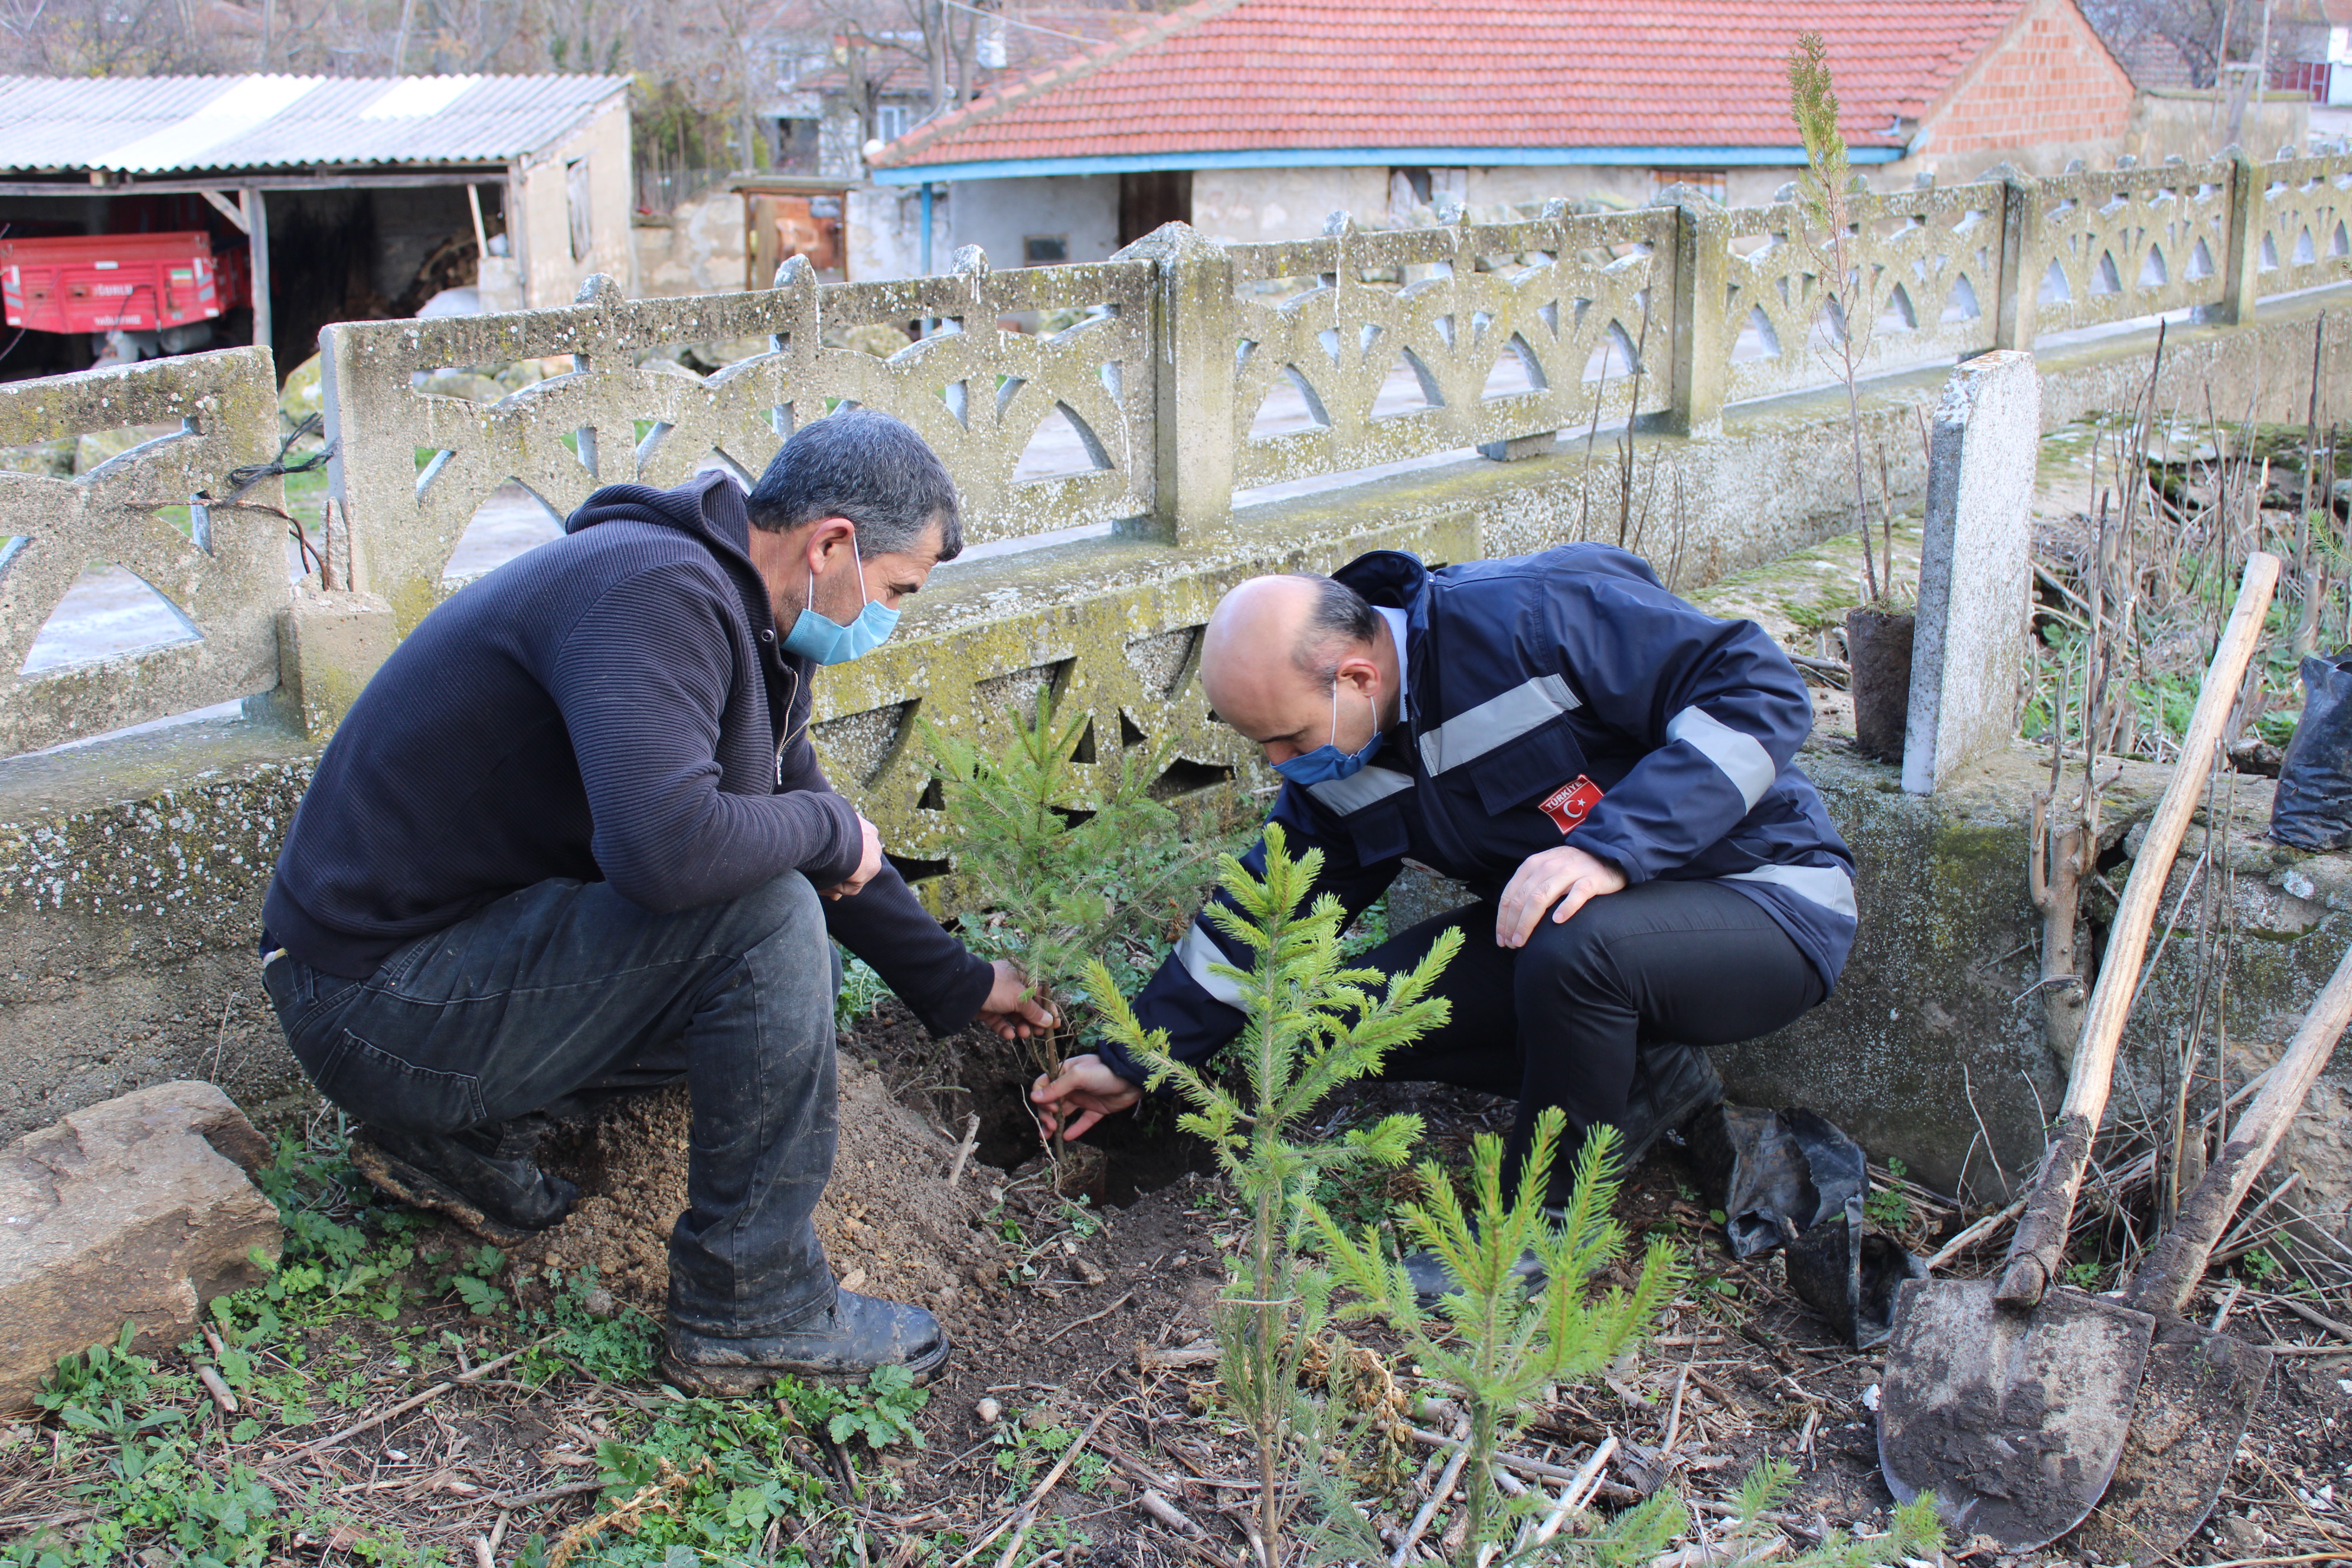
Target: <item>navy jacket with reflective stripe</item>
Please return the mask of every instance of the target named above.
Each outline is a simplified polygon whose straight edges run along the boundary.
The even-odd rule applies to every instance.
[[[1313,847],[1324,855],[1316,892],[1335,894],[1352,918],[1383,891],[1409,858],[1492,898],[1528,856],[1567,841],[1623,868],[1631,884],[1655,879],[1718,879],[1769,911],[1833,988],[1856,931],[1851,855],[1792,757],[1811,726],[1812,706],[1801,677],[1779,646],[1754,622],[1716,620],[1666,592],[1639,557],[1608,546],[1579,543],[1525,557],[1470,563],[1431,572],[1408,552],[1374,552],[1335,574],[1372,602],[1407,614],[1404,711],[1365,768],[1348,779],[1282,787],[1269,817],[1284,826],[1294,857]],[[1136,1002],[1144,1028],[1167,1030],[1171,1053],[1186,1062],[1204,1060],[1240,1029],[1236,983],[1211,968],[1220,961],[1248,969],[1251,955],[1204,918],[1197,921]],[[1582,778],[1602,795],[1567,833],[1542,804]],[[1145,1072],[1112,1045],[1104,1058],[1132,1079]],[[1244,860],[1263,874],[1263,840]]]

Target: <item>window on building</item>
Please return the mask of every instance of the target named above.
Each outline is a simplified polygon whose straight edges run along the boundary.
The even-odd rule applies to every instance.
[[[1064,263],[1069,260],[1068,237],[1065,235],[1028,236],[1024,238],[1024,264],[1032,266]]]
[[[1720,205],[1727,201],[1727,172],[1724,170],[1687,169],[1654,169],[1650,172],[1653,196],[1677,184],[1696,188]]]
[[[913,128],[917,115],[916,105],[905,102],[885,102],[876,106],[876,135],[885,142],[894,141]]]
[[[584,261],[590,258],[593,241],[591,191],[589,159],[566,160],[565,170],[571,255],[574,261]]]
[[[1390,226],[1399,227],[1410,226],[1415,209],[1423,208],[1433,214],[1447,208],[1467,205],[1467,170],[1463,168],[1391,168],[1389,191]]]

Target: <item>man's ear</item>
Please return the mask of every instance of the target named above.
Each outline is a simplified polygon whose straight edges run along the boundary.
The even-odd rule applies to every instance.
[[[854,552],[855,527],[848,520],[837,516],[820,520],[813,525],[805,548],[805,553],[813,569],[821,572],[840,564],[844,549]]]

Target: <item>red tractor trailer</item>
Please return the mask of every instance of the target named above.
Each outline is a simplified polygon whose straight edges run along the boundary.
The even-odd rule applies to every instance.
[[[148,234],[0,238],[0,310],[8,327],[47,332],[92,334],[103,360],[125,360],[205,346],[210,338],[209,321],[251,302],[247,254],[241,247],[215,255],[209,236],[202,230]]]

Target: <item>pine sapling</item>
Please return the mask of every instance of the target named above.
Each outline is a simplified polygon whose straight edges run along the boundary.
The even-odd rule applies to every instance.
[[[1327,894],[1301,913],[1321,864],[1319,850],[1292,860],[1279,826],[1267,826],[1263,878],[1229,855],[1221,861],[1228,904],[1212,904],[1207,918],[1256,955],[1249,970],[1220,963],[1212,969],[1234,984],[1246,1021],[1235,1044],[1247,1084],[1246,1102],[1216,1080],[1168,1055],[1164,1031],[1143,1031],[1102,964],[1093,965],[1091,985],[1108,1035],[1150,1068],[1152,1086],[1171,1085],[1190,1106],[1180,1124],[1209,1142],[1247,1207],[1251,1228],[1237,1270],[1213,1316],[1223,1388],[1255,1446],[1260,1473],[1255,1542],[1264,1568],[1281,1565],[1293,1490],[1286,1483],[1295,1441],[1312,1435],[1318,1414],[1299,1387],[1300,1366],[1312,1341],[1329,1321],[1332,1279],[1300,1251],[1311,1194],[1321,1178],[1355,1165],[1401,1163],[1419,1133],[1419,1118],[1395,1115],[1335,1142],[1295,1144],[1286,1134],[1336,1088],[1376,1072],[1387,1053],[1442,1025],[1451,1009],[1428,993],[1460,945],[1459,932],[1448,932],[1412,972],[1386,979],[1376,971],[1345,966],[1340,939],[1347,917],[1338,901]]]
[[[1051,1077],[1060,1070],[1064,1044],[1078,1031],[1068,1016],[1090,961],[1158,924],[1165,911],[1189,900],[1203,858],[1181,843],[1176,814],[1147,794],[1166,759],[1126,749],[1099,788],[1088,786],[1076,762],[1092,718],[1085,713],[1061,723],[1050,690],[1040,688],[1033,719],[1013,716],[1012,739],[994,753],[925,724],[960,872],[969,879],[986,920],[968,922],[968,938],[982,955],[1019,964],[1036,995],[1055,1005],[1064,1016],[1061,1027],[1030,1041],[1036,1069]]]
[[[1539,1405],[1549,1385],[1594,1374],[1642,1334],[1682,1280],[1669,1243],[1653,1239],[1633,1288],[1591,1294],[1585,1282],[1621,1258],[1626,1237],[1609,1213],[1619,1188],[1615,1128],[1596,1127],[1578,1156],[1573,1197],[1564,1212],[1543,1206],[1566,1118],[1558,1107],[1541,1111],[1515,1191],[1504,1191],[1504,1142],[1492,1135],[1476,1139],[1471,1156],[1471,1205],[1466,1209],[1446,1171],[1431,1161],[1419,1168],[1429,1199],[1400,1209],[1396,1223],[1404,1243],[1433,1252],[1458,1288],[1431,1309],[1421,1305],[1402,1264],[1385,1257],[1377,1230],[1352,1237],[1317,1207],[1309,1214],[1340,1281],[1357,1294],[1341,1316],[1388,1318],[1428,1375],[1459,1391],[1470,1424],[1466,1461],[1460,1469],[1466,1515],[1457,1558],[1459,1568],[1486,1568],[1558,1553],[1536,1516],[1550,1500],[1533,1494],[1516,1501],[1502,1497],[1493,1475],[1499,1447]],[[1663,1499],[1644,1506],[1659,1515],[1622,1521],[1628,1541],[1680,1529],[1680,1509]],[[1334,1531],[1370,1536],[1370,1524],[1349,1506],[1331,1509]],[[1530,1295],[1516,1266],[1528,1251],[1539,1261],[1547,1283]]]

